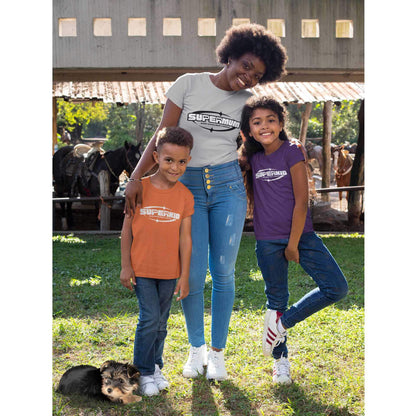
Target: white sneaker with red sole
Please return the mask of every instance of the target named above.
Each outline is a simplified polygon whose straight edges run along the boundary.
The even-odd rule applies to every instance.
[[[270,356],[275,346],[279,345],[280,343],[285,342],[286,332],[285,330],[279,331],[278,327],[278,323],[280,315],[276,310],[272,310],[268,309],[265,316],[263,336],[262,340],[263,354],[266,356]]]

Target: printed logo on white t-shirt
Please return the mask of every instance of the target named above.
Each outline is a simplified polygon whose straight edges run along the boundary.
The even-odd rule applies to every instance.
[[[180,219],[180,214],[174,212],[170,209],[166,207],[154,206],[148,206],[140,209],[140,215],[144,216],[153,221],[158,222],[172,222],[176,221]]]
[[[286,176],[287,176],[288,172],[285,170],[280,171],[270,168],[265,168],[267,169],[262,169],[256,172],[255,178],[258,180],[269,182],[278,180]]]
[[[217,132],[230,131],[236,129],[240,129],[240,122],[221,112],[209,111],[197,111],[188,113],[187,118],[188,121],[193,122],[200,127],[207,130],[211,132],[215,131]]]

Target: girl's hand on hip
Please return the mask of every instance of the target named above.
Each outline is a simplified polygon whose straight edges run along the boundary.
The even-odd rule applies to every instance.
[[[288,246],[285,250],[285,256],[288,262],[289,261],[294,261],[295,263],[299,263],[299,252],[297,248],[292,248]]]

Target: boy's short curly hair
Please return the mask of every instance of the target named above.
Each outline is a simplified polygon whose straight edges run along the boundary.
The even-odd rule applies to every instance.
[[[177,145],[187,147],[191,150],[193,146],[193,136],[186,130],[180,127],[165,127],[159,131],[156,138],[155,146],[155,150],[158,152],[164,144],[168,143]]]
[[[252,53],[263,61],[266,67],[266,72],[258,83],[262,84],[279,79],[286,73],[285,67],[287,60],[286,49],[282,46],[279,38],[262,25],[249,23],[231,27],[227,30],[225,35],[216,50],[218,61],[223,64],[227,64],[229,58],[237,59],[246,53]]]

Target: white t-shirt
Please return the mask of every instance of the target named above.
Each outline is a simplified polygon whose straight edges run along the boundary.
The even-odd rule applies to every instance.
[[[178,125],[191,133],[194,140],[194,146],[191,153],[192,158],[188,166],[195,167],[223,164],[237,159],[237,139],[239,134],[241,114],[243,106],[252,93],[248,90],[232,91],[227,91],[217,88],[212,82],[210,78],[211,73],[203,73],[185,74],[178,78],[166,93],[166,97],[183,110],[182,111]]]

